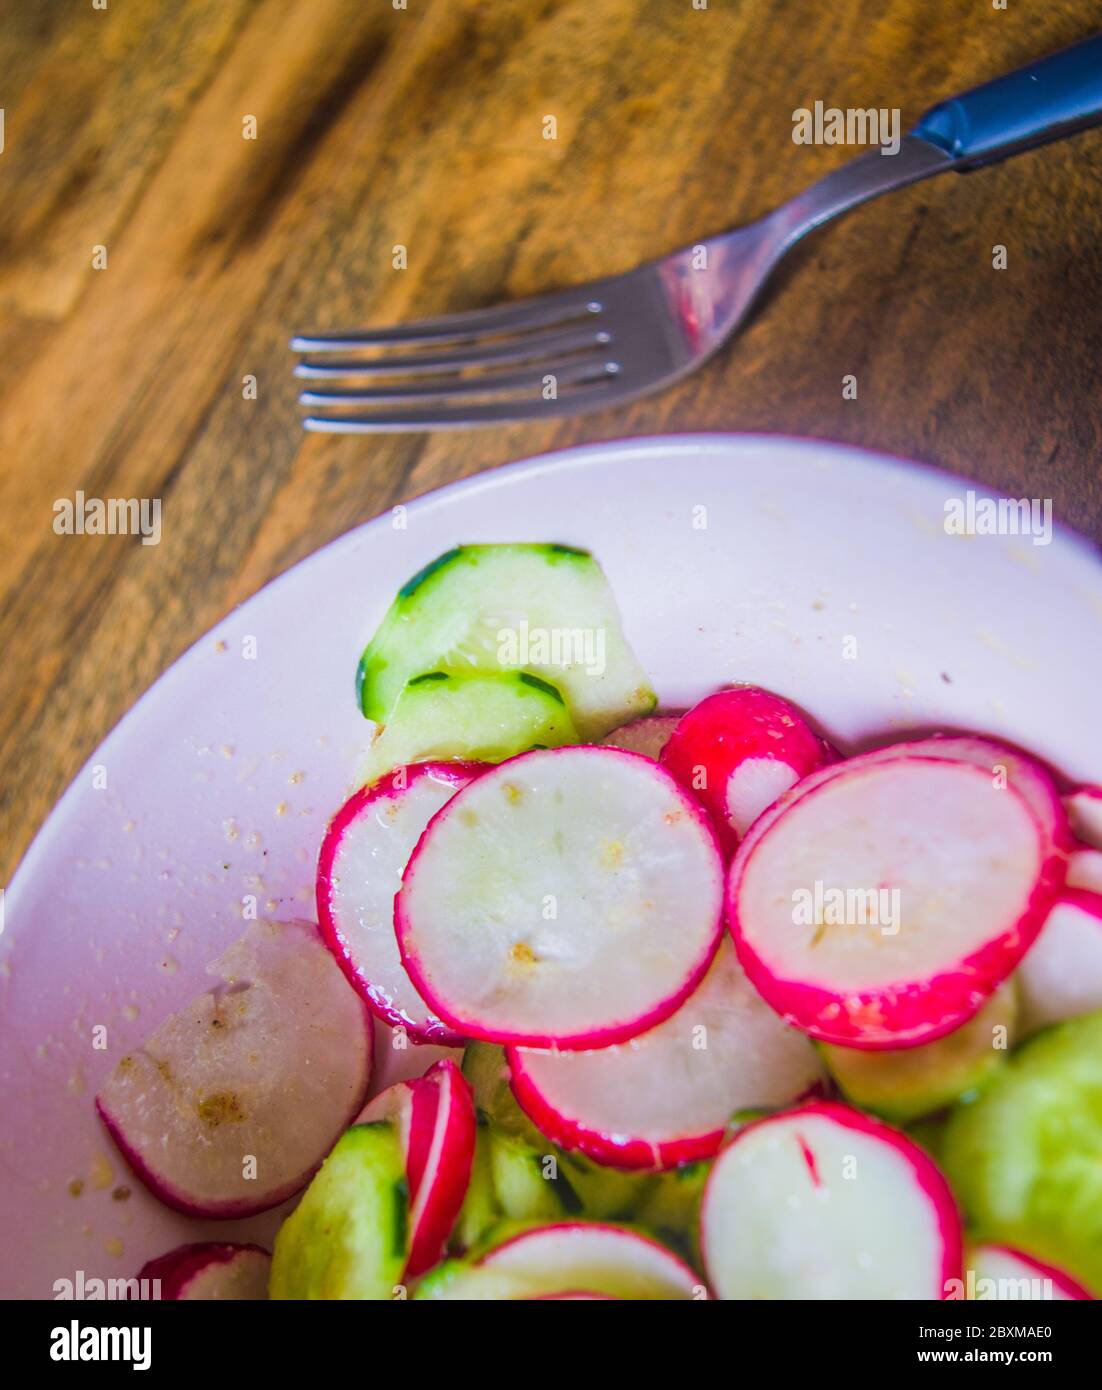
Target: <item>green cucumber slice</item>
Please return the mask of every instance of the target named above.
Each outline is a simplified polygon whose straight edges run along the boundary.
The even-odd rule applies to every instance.
[[[270,1298],[282,1300],[390,1300],[400,1284],[408,1252],[408,1200],[404,1161],[398,1136],[393,1124],[381,1122],[354,1126],[342,1136],[310,1184],[295,1211],[285,1221],[276,1238],[271,1269]]]
[[[494,1187],[490,1149],[490,1125],[484,1114],[478,1113],[475,1149],[467,1191],[449,1242],[451,1249],[463,1253],[479,1245],[493,1226],[501,1219],[501,1210]]]
[[[1102,1297],[1102,1014],[1102,1010],[1067,1022],[1041,1034],[1022,1047],[976,1099],[960,1104],[950,1117],[941,1145],[942,1163],[975,1228],[975,1239],[1003,1243],[1064,1269]]]
[[[819,1048],[825,1064],[848,1100],[891,1121],[906,1124],[944,1108],[963,1095],[984,1087],[1004,1064],[1014,1039],[1018,1013],[1017,990],[1012,979],[1000,987],[968,1023],[934,1042],[916,1047],[884,1051],[866,1051],[820,1043]]]
[[[413,1295],[414,1300],[463,1301],[483,1300],[496,1301],[524,1299],[527,1295],[527,1288],[523,1282],[506,1273],[485,1269],[461,1259],[448,1259],[431,1271],[420,1281]]]
[[[367,718],[386,724],[408,683],[423,672],[492,673],[527,670],[561,689],[582,739],[595,740],[627,720],[649,713],[656,704],[655,694],[623,635],[619,613],[605,575],[589,552],[561,545],[535,544],[463,545],[444,554],[412,578],[400,591],[361,660],[358,679],[361,706]]]
[[[490,1136],[486,1147],[494,1154],[493,1171],[500,1210],[513,1219],[536,1217],[550,1219],[582,1213],[595,1220],[630,1216],[653,1181],[654,1174],[637,1172],[625,1172],[600,1165],[577,1153],[562,1151],[537,1129],[517,1103],[509,1084],[509,1070],[503,1047],[494,1044],[473,1041],[466,1046],[461,1070],[471,1087],[476,1107],[490,1122]],[[549,1156],[555,1158],[556,1169],[550,1170],[544,1163]]]
[[[516,1101],[509,1083],[509,1070],[503,1047],[497,1044],[474,1041],[467,1044],[464,1051],[461,1070],[471,1089],[476,1108],[486,1116],[493,1125],[510,1135],[522,1138],[531,1146],[550,1150],[550,1143],[532,1123]]]
[[[914,1124],[907,1127],[906,1133],[918,1144],[941,1166],[941,1149],[948,1117],[947,1111],[925,1117]]]
[[[699,1236],[701,1199],[712,1165],[711,1159],[684,1164],[656,1175],[654,1183],[637,1207],[634,1219],[654,1232],[694,1264],[700,1264]]]
[[[552,1221],[580,1214],[583,1209],[581,1200],[562,1168],[560,1157],[549,1142],[541,1149],[496,1127],[490,1127],[490,1161],[495,1193],[503,1213],[508,1219]]]
[[[458,677],[436,670],[416,678],[403,690],[391,717],[373,741],[360,774],[363,783],[371,783],[388,770],[418,762],[457,759],[496,763],[534,747],[552,747],[579,742],[579,735],[557,690],[537,677],[526,673]]]
[[[582,1210],[587,1217],[596,1220],[613,1220],[633,1217],[641,1202],[656,1180],[656,1174],[643,1171],[625,1171],[599,1164],[579,1153],[556,1149],[560,1171],[580,1200]]]

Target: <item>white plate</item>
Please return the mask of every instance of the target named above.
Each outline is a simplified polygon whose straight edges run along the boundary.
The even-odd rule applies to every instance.
[[[49,1298],[58,1279],[124,1277],[177,1242],[216,1237],[270,1240],[278,1213],[245,1222],[196,1223],[163,1209],[128,1172],[94,1117],[92,1097],[117,1058],[207,982],[203,967],[242,931],[242,896],[253,893],[273,916],[312,915],[313,865],[324,822],[345,796],[368,730],[352,695],[357,658],[397,587],[424,563],[460,541],[550,540],[592,548],[611,578],[630,638],[667,706],[682,706],[726,681],[752,681],[793,697],[844,747],[928,727],[960,727],[1006,736],[1033,748],[1075,778],[1102,780],[1102,564],[1092,547],[1064,532],[1042,547],[1028,537],[947,535],[944,504],[969,486],[942,473],[842,447],[776,438],[700,435],[584,447],[477,476],[358,529],[299,565],[225,619],[148,692],[90,760],[38,835],[6,896],[0,967],[1,1050],[0,1295]],[[394,1058],[387,1065],[424,1066],[426,1052]],[[106,1025],[108,1050],[93,1050],[94,1026]]]

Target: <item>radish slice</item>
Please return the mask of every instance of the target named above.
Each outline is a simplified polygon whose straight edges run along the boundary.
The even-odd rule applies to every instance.
[[[681,783],[695,792],[724,828],[741,838],[755,819],[796,782],[828,761],[828,749],[794,706],[779,697],[754,687],[743,687],[718,692],[702,700],[682,718],[663,751],[662,762]]]
[[[821,1043],[823,1059],[847,1101],[872,1112],[893,1123],[906,1125],[945,1108],[965,1094],[980,1089],[1005,1063],[1008,1050],[1017,1039],[1019,1006],[1016,976],[1005,981],[965,1025],[928,1044],[889,1051],[847,1048]]]
[[[654,1240],[635,1231],[604,1223],[558,1223],[524,1231],[491,1249],[480,1261],[480,1267],[544,1286],[544,1291],[582,1289],[626,1299],[654,1298],[691,1299],[707,1295],[697,1274],[671,1251]]]
[[[317,903],[321,933],[348,978],[376,1015],[391,1027],[403,1027],[413,1041],[458,1045],[462,1040],[430,1011],[410,981],[400,960],[394,929],[394,901],[405,866],[428,822],[453,795],[483,770],[476,764],[428,763],[410,765],[355,793],[334,816],[321,847],[317,876]]]
[[[961,1272],[961,1223],[949,1186],[928,1156],[907,1136],[870,1117],[842,1105],[819,1102],[747,1125],[715,1161],[703,1198],[702,1239],[705,1264],[712,1287],[721,1299],[942,1299]]]
[[[417,1277],[439,1260],[462,1205],[470,1179],[476,1136],[476,1115],[469,1085],[453,1061],[444,1059],[431,1066],[422,1077],[398,1083],[386,1089],[364,1108],[356,1123],[388,1120],[395,1124],[405,1161],[410,1203],[410,1250],[405,1273],[407,1278]]]
[[[946,739],[908,743],[851,758],[812,774],[757,821],[738,850],[728,880],[728,919],[740,959],[756,988],[778,1013],[817,1039],[857,1048],[899,1048],[932,1041],[965,1023],[1017,964],[1040,930],[1066,874],[1067,827],[1058,797],[1044,771],[1010,748],[978,739]]]
[[[542,1301],[556,1300],[565,1301],[615,1301],[615,1295],[582,1291],[568,1291],[568,1292],[533,1295],[534,1299]]]
[[[1067,889],[1051,911],[1040,934],[1023,961],[1018,973],[1025,1028],[1028,1032],[1102,1008],[1102,895],[1077,889]]]
[[[584,1289],[585,1296],[634,1300],[701,1300],[709,1295],[698,1275],[668,1248],[632,1229],[607,1223],[563,1222],[527,1228],[491,1249],[472,1265],[451,1262],[429,1275],[416,1292],[417,1299],[476,1300],[523,1299],[577,1294]]]
[[[146,1263],[140,1271],[139,1280],[160,1281],[160,1290],[153,1295],[163,1300],[267,1300],[271,1256],[259,1246],[227,1243],[202,1243],[185,1245]]]
[[[259,921],[208,969],[221,983],[169,1018],[141,1049],[123,1057],[96,1100],[97,1109],[115,1142],[139,1177],[166,1204],[187,1214],[219,1218],[241,1217],[273,1207],[302,1188],[362,1104],[370,1080],[373,1054],[373,1018],[343,977],[312,923]]]
[[[1062,1271],[1009,1246],[994,1244],[982,1244],[971,1248],[968,1254],[964,1294],[969,1300],[1033,1300],[1092,1300],[1093,1296],[1080,1284]]]
[[[715,1154],[731,1116],[738,1111],[788,1105],[823,1079],[823,1068],[811,1043],[777,1017],[750,985],[729,942],[724,942],[702,984],[670,1019],[624,1044],[590,1052],[558,1052],[511,1048],[508,1055],[513,1090],[526,1113],[544,1134],[565,1149],[578,1149],[598,1161],[624,1168],[668,1168]]]
[[[1075,851],[1069,856],[1066,882],[1068,888],[1076,888],[1102,894],[1102,850],[1081,849]]]
[[[648,716],[623,725],[602,739],[602,745],[641,754],[657,761],[682,716],[675,714]]]
[[[396,903],[396,928],[403,962],[418,991],[441,1019],[467,1037],[545,1047],[592,1048],[627,1039],[668,1018],[700,982],[714,954],[722,929],[722,862],[708,817],[661,767],[640,755],[598,746],[533,751],[491,769],[458,793],[431,821],[410,861]]]
[[[1092,848],[1102,850],[1102,786],[1084,786],[1064,799],[1073,834]]]

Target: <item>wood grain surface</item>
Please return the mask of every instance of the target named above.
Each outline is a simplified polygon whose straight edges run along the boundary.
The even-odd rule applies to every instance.
[[[390,321],[495,302],[611,273],[761,214],[854,153],[792,143],[792,111],[809,105],[900,107],[905,126],[934,101],[1102,29],[1100,0],[867,0],[581,0],[311,0],[23,1],[0,12],[0,105],[6,113],[0,199],[0,884],[77,768],[141,692],[224,612],[321,544],[399,501],[514,458],[577,442],[687,428],[779,431],[849,441],[937,463],[1018,496],[1052,497],[1056,516],[1102,539],[1102,132],[1091,132],[964,178],[950,175],[872,204],[807,241],[790,260],[750,325],[715,361],[674,389],[627,407],[570,421],[437,435],[308,438],[300,430],[286,342],[291,330]],[[162,499],[163,540],[54,534],[54,501],[85,495]],[[858,399],[842,399],[845,373],[858,376]],[[993,246],[1007,246],[1007,269],[992,268]],[[408,269],[392,268],[397,243],[408,247]],[[544,116],[556,116],[558,139],[543,138]]]

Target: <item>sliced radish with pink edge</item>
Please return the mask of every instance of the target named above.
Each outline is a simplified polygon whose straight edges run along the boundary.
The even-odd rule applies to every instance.
[[[488,1301],[545,1299],[704,1300],[710,1295],[701,1278],[670,1249],[636,1228],[607,1223],[570,1221],[527,1226],[507,1236],[476,1260],[451,1260],[437,1266],[418,1285],[413,1296],[418,1301]]]
[[[753,686],[716,692],[702,700],[683,716],[662,752],[662,762],[682,784],[696,793],[728,834],[739,839],[760,814],[795,783],[827,762],[831,752],[795,707],[782,698]]]
[[[139,1273],[138,1280],[159,1281],[160,1293],[154,1295],[162,1300],[249,1301],[267,1300],[271,1255],[257,1245],[222,1243],[201,1243],[184,1245],[146,1263]]]
[[[408,1279],[420,1275],[439,1260],[462,1205],[470,1178],[476,1138],[476,1116],[470,1087],[455,1063],[447,1058],[432,1065],[422,1077],[392,1085],[368,1104],[358,1118],[357,1124],[387,1119],[396,1125],[405,1160],[410,1203],[410,1251],[405,1272]]]
[[[534,1286],[533,1293],[585,1289],[591,1293],[626,1299],[702,1299],[708,1292],[700,1277],[672,1251],[651,1237],[633,1229],[612,1224],[588,1222],[562,1222],[532,1228],[511,1237],[489,1250],[477,1263],[476,1268]]]
[[[1102,894],[1102,850],[1086,849],[1078,849],[1069,854],[1066,883],[1068,888],[1076,888]]]
[[[932,1041],[965,1023],[1016,966],[1037,935],[1064,881],[1069,834],[1058,794],[1044,770],[1012,748],[976,738],[934,738],[866,753],[811,774],[757,821],[736,853],[728,879],[727,915],[740,960],[757,989],[779,1014],[819,1040],[856,1048],[899,1048]]]
[[[396,928],[403,962],[419,992],[439,1017],[464,1036],[490,1041],[569,1049],[594,1048],[625,1040],[656,1025],[673,1013],[705,975],[722,933],[722,861],[709,817],[658,764],[638,754],[601,747],[570,747],[530,752],[494,767],[459,792],[431,821],[408,865],[396,903]]]
[[[1102,786],[1083,786],[1063,799],[1067,811],[1073,834],[1091,848],[1102,850]]]
[[[510,1048],[508,1054],[513,1093],[537,1128],[564,1149],[577,1149],[599,1162],[623,1168],[667,1168],[712,1156],[718,1151],[728,1122],[737,1111],[785,1106],[808,1093],[826,1075],[815,1048],[804,1035],[786,1025],[761,999],[742,971],[730,942],[723,942],[704,981],[672,1017],[628,1042],[591,1052],[563,1052]]]
[[[258,921],[207,970],[221,981],[167,1020],[144,1046],[122,1058],[96,1099],[97,1109],[112,1137],[138,1176],[167,1205],[190,1215],[224,1218],[241,1217],[271,1208],[303,1188],[364,1101],[371,1075],[373,1055],[373,1016],[348,984],[312,923]]]
[[[980,1244],[969,1249],[967,1256],[963,1297],[978,1301],[1041,1300],[1062,1301],[1093,1300],[1093,1295],[1065,1272],[1008,1246],[996,1244]]]
[[[932,1161],[909,1137],[862,1113],[842,1105],[820,1101],[743,1127],[716,1159],[704,1193],[701,1218],[704,1261],[712,1287],[720,1299],[943,1299],[963,1272],[961,1222],[950,1188]]]
[[[1028,951],[1018,971],[1024,1031],[1030,1032],[1102,1008],[1102,895],[1078,889],[1066,889],[1046,918],[1040,935]]]
[[[411,764],[356,792],[334,816],[321,846],[317,875],[317,903],[321,933],[347,976],[377,1016],[391,1027],[402,1027],[414,1041],[458,1046],[463,1040],[431,1012],[410,981],[401,962],[394,930],[394,901],[407,862],[428,822],[458,791],[481,773],[483,765],[438,763]]]
[[[630,722],[621,726],[601,740],[603,745],[641,754],[657,761],[682,716],[677,714],[647,716]]]

